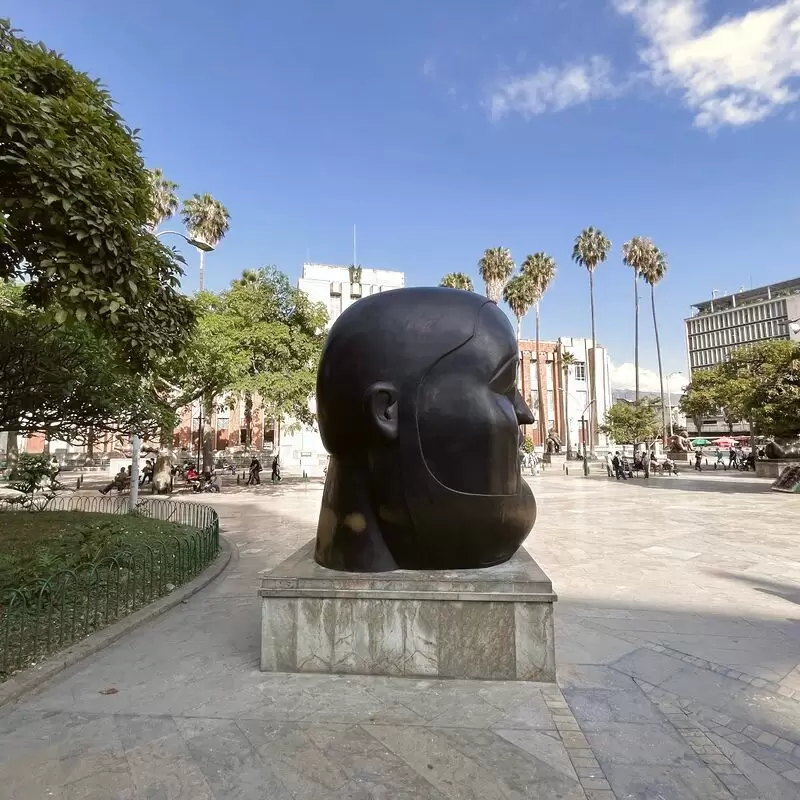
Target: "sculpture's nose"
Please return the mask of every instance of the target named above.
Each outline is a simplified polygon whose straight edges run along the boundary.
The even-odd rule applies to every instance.
[[[520,425],[534,424],[534,418],[531,410],[525,402],[518,389],[515,394],[514,407],[517,418]]]

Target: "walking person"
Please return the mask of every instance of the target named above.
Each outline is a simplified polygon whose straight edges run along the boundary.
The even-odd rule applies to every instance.
[[[615,469],[613,461],[613,457],[610,451],[606,453],[605,459],[607,472],[608,477],[614,477]]]
[[[250,463],[248,478],[246,485],[260,485],[260,473],[262,469],[260,462],[255,456]]]
[[[277,454],[272,461],[272,470],[271,479],[273,483],[280,482],[282,479],[280,474],[279,457]]]
[[[698,449],[695,452],[695,465],[694,467],[696,471],[701,472],[702,470],[702,460],[703,456],[702,451]]]
[[[724,461],[722,450],[718,446],[715,453],[716,459],[714,466],[715,471],[719,465],[723,466],[724,470],[727,471],[727,466]]]
[[[642,458],[642,466],[644,473],[645,479],[649,479],[650,475],[651,459],[650,451],[646,450]]]
[[[625,474],[623,464],[619,451],[617,451],[612,459],[612,463],[617,480],[621,479],[627,480],[627,476]]]
[[[729,452],[729,462],[728,466],[734,470],[737,466],[738,462],[737,453],[734,447],[731,445]]]

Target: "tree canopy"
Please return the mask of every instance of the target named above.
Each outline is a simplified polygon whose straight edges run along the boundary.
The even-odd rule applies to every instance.
[[[681,401],[681,410],[695,419],[721,410],[729,424],[738,421],[754,421],[758,434],[782,439],[792,439],[800,434],[800,343],[784,340],[771,340],[737,348],[732,351],[727,361],[714,367],[696,372]]]
[[[154,218],[151,182],[143,164],[136,135],[114,110],[112,98],[95,80],[76,70],[55,52],[18,36],[6,19],[0,22],[0,280],[26,280],[26,300],[41,308],[54,308],[56,322],[86,320],[125,344],[128,359],[142,364],[161,348],[177,347],[193,320],[191,303],[177,291],[182,270],[177,255],[147,232]]]
[[[174,413],[167,402],[161,399],[152,380],[135,372],[119,358],[116,341],[100,335],[86,323],[74,323],[66,327],[59,324],[52,312],[27,305],[20,287],[4,286],[0,292],[0,429],[25,433],[42,432],[49,437],[74,442],[85,442],[90,431],[151,434],[164,425],[174,425]]]
[[[628,444],[649,443],[655,441],[661,434],[660,401],[647,398],[632,403],[622,400],[616,401],[606,413],[605,422],[601,427],[601,431],[609,436],[618,444]]]
[[[315,391],[316,372],[325,336],[326,313],[322,305],[311,303],[305,294],[291,285],[286,275],[271,267],[248,270],[221,294],[202,293],[198,296],[199,314],[197,331],[188,345],[183,361],[184,403],[201,396],[213,396],[227,393],[258,394],[271,415],[278,416],[287,414],[306,422],[312,421],[308,401]]]

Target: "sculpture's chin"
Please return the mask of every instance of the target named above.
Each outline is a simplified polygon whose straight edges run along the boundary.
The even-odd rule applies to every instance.
[[[460,494],[437,485],[427,496],[407,497],[408,507],[414,522],[415,537],[389,535],[387,540],[391,551],[400,568],[415,569],[465,569],[486,567],[505,562],[511,558],[528,535],[536,520],[536,503],[530,487],[523,480],[518,494],[498,496]]]

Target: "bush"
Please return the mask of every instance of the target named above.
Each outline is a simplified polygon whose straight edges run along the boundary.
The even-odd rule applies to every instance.
[[[40,485],[45,477],[48,481],[54,477],[48,456],[42,455],[21,454],[9,477],[9,488],[31,495]]]

